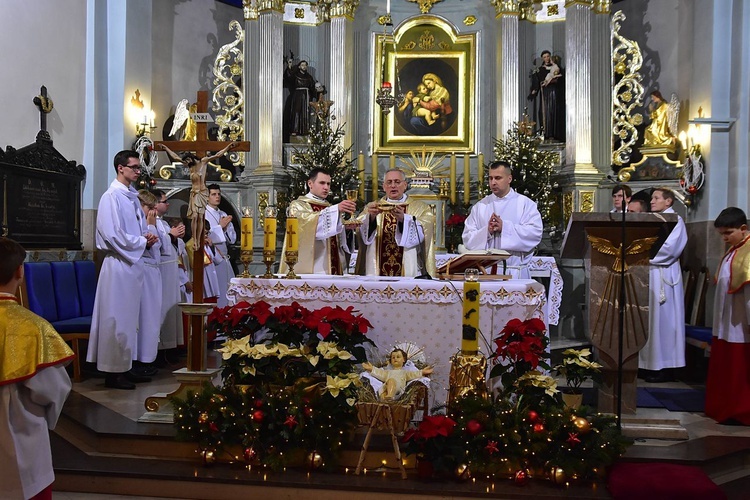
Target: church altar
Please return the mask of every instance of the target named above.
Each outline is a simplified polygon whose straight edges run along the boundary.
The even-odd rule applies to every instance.
[[[302,275],[299,280],[250,278],[233,278],[228,293],[229,302],[264,300],[273,306],[286,305],[296,301],[305,307],[312,309],[328,306],[354,307],[372,323],[373,327],[368,334],[384,355],[394,344],[409,341],[424,347],[427,362],[435,365],[430,392],[430,406],[446,401],[450,366],[449,359],[461,346],[462,282],[382,277],[311,275]],[[509,280],[493,282],[482,282],[480,300],[480,332],[484,340],[479,349],[486,354],[493,348],[491,342],[510,319],[517,318],[524,320],[534,317],[545,319],[546,296],[543,285],[533,280]]]
[[[545,315],[545,323],[548,325],[558,325],[559,319],[559,312],[562,301],[563,283],[563,279],[556,262],[555,258],[550,256],[535,256],[529,264],[529,270],[532,278],[549,278],[550,280],[546,296]],[[459,256],[459,254],[447,253],[436,254],[436,268],[440,268],[451,259]],[[356,261],[357,252],[354,252],[350,260],[350,273],[354,273],[354,264]]]

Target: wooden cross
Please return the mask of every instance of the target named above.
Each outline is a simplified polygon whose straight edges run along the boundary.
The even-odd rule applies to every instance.
[[[33,102],[40,110],[40,130],[45,131],[47,130],[47,126],[46,115],[52,111],[53,107],[53,101],[48,98],[47,90],[46,86],[41,86],[41,91],[39,96],[34,97]]]
[[[209,151],[219,151],[229,145],[232,141],[212,141],[208,140],[207,126],[206,122],[197,122],[197,141],[154,141],[155,148],[163,144],[176,153],[183,151],[193,152],[200,158],[207,156]],[[204,325],[202,316],[191,316],[192,330],[194,334],[189,340],[191,347],[191,359],[187,359],[187,370],[192,371],[199,371],[205,352],[206,346],[203,340]],[[192,235],[198,247],[193,253],[192,267],[193,271],[193,303],[203,303],[203,284],[204,256],[203,243],[205,231],[204,227],[202,235]],[[204,113],[208,112],[208,91],[197,91],[197,113]],[[250,143],[246,141],[236,141],[235,151],[250,151]]]

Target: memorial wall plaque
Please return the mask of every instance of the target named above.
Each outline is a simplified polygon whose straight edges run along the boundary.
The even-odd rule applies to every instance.
[[[9,146],[5,152],[0,151],[0,219],[2,223],[2,234],[17,241],[27,249],[58,248],[77,250],[82,248],[80,237],[81,186],[85,174],[84,166],[68,161],[54,149],[46,133],[39,132],[36,143],[18,150]]]

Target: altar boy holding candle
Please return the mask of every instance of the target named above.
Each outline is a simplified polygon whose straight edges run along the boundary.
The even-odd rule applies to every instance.
[[[290,203],[289,211],[298,219],[298,262],[295,266],[295,272],[303,274],[343,274],[345,263],[345,253],[351,253],[343,236],[345,230],[341,215],[345,213],[352,214],[356,208],[356,201],[344,200],[334,206],[325,200],[330,192],[331,177],[323,168],[314,168],[309,175],[307,183],[309,192]],[[289,247],[289,233],[285,237],[279,271],[282,275],[288,272],[286,261],[286,251]]]
[[[475,204],[465,222],[465,227],[462,235],[464,246],[469,250],[499,249],[508,251],[511,255],[506,262],[506,273],[517,279],[530,279],[527,265],[533,255],[533,250],[541,241],[543,230],[542,219],[535,202],[511,189],[512,175],[510,164],[504,161],[495,161],[489,165],[489,183],[492,193]]]

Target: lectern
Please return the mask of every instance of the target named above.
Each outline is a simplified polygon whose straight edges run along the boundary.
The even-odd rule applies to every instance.
[[[648,340],[649,270],[649,258],[656,253],[678,221],[677,214],[647,213],[626,213],[625,224],[625,261],[621,260],[622,222],[622,213],[573,213],[569,222],[560,257],[568,259],[584,259],[589,293],[587,336],[596,350],[599,361],[603,366],[603,379],[598,389],[598,408],[600,412],[617,413],[617,380],[619,352],[619,314],[621,285],[625,288],[625,312],[622,347],[623,372],[622,395],[622,413],[636,413],[638,353]]]

